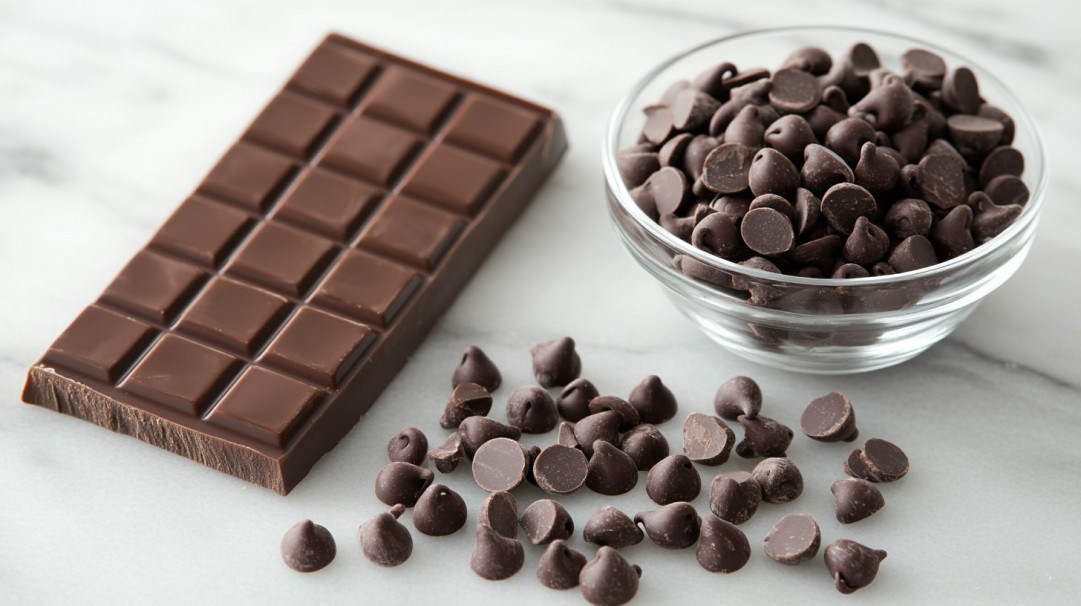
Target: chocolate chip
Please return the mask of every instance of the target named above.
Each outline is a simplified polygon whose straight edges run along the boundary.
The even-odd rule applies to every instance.
[[[741,524],[753,517],[762,498],[762,488],[749,472],[737,471],[716,476],[711,484],[709,501],[711,511],[719,518],[734,524]]]
[[[857,184],[873,192],[885,192],[893,189],[897,183],[900,172],[900,166],[893,156],[884,150],[889,148],[880,148],[873,143],[867,142],[862,146],[860,157],[855,169],[855,178]]]
[[[806,147],[804,151],[804,162],[801,172],[801,178],[803,186],[815,194],[820,196],[833,186],[840,183],[852,183],[855,179],[854,173],[845,161],[836,152],[815,143]]]
[[[835,85],[824,88],[821,101],[825,105],[839,114],[838,121],[845,118],[850,108],[850,104],[843,89]]]
[[[332,562],[336,554],[336,544],[330,532],[324,527],[314,523],[310,520],[304,520],[291,527],[283,536],[280,547],[281,556],[285,564],[292,569],[301,572],[312,572],[322,569]]]
[[[800,184],[800,175],[792,161],[778,150],[767,147],[759,150],[753,158],[748,175],[748,181],[750,189],[755,196],[772,193],[781,196],[792,195]]]
[[[562,505],[551,499],[537,500],[525,509],[520,520],[520,524],[531,543],[535,545],[548,543],[557,539],[567,539],[573,535],[574,525],[570,515]]]
[[[962,114],[975,114],[979,109],[981,102],[978,83],[974,73],[968,67],[958,67],[945,74],[941,90],[943,102],[951,109]]]
[[[946,72],[947,67],[945,61],[939,56],[927,50],[915,48],[905,51],[901,56],[902,66],[909,72],[913,74],[914,83],[927,88],[938,88]]]
[[[596,440],[592,446],[593,451],[588,464],[588,472],[586,483],[589,489],[600,494],[612,496],[626,493],[633,489],[638,480],[638,471],[633,460],[626,454],[608,442],[601,440]]]
[[[846,235],[852,233],[858,218],[863,217],[873,217],[876,212],[876,203],[872,194],[861,186],[851,183],[839,183],[829,188],[822,197],[821,206],[822,215],[834,229]]]
[[[744,438],[736,447],[736,453],[745,458],[768,457],[783,457],[793,437],[794,433],[790,428],[772,419],[761,415],[753,417],[742,416],[737,419],[744,431]]]
[[[670,108],[666,105],[655,105],[642,108],[647,117],[642,133],[645,138],[651,143],[658,146],[663,144],[670,136],[673,130],[673,117]]]
[[[656,504],[665,505],[679,501],[693,501],[701,491],[701,478],[691,461],[685,455],[673,454],[661,460],[648,471],[646,487],[647,494]]]
[[[623,420],[615,411],[604,411],[586,417],[578,422],[574,427],[574,435],[584,453],[588,457],[593,457],[593,445],[595,441],[600,440],[615,445],[619,445],[619,427]]]
[[[797,69],[816,75],[822,75],[828,72],[832,65],[832,59],[827,51],[821,48],[813,46],[804,46],[792,52],[787,56],[782,65],[782,69],[791,67]]]
[[[610,547],[602,546],[594,558],[583,567],[579,576],[579,583],[582,594],[586,601],[597,606],[619,606],[632,600],[637,592],[641,569],[636,565],[632,566],[616,551]]]
[[[864,120],[857,118],[846,118],[832,126],[826,134],[824,141],[827,147],[838,154],[850,167],[858,162],[862,145],[869,141],[874,142],[876,136],[874,127]]]
[[[616,549],[640,543],[645,535],[641,528],[628,516],[614,507],[608,506],[603,506],[588,520],[583,530],[583,539],[587,542]]]
[[[643,185],[630,189],[628,194],[639,208],[654,221],[658,220],[659,215],[656,206],[655,200],[653,199],[652,192]]]
[[[748,178],[751,162],[756,152],[755,148],[734,142],[726,142],[713,149],[705,158],[701,177],[704,184],[711,190],[718,193],[729,194],[739,193],[748,187]]]
[[[978,116],[997,120],[1003,124],[1003,133],[1000,141],[1000,145],[1008,145],[1012,143],[1015,135],[1015,124],[1011,116],[999,108],[985,103],[980,106],[977,112]]]
[[[754,418],[759,412],[762,405],[762,393],[760,387],[753,379],[743,376],[736,376],[724,382],[717,390],[714,400],[714,407],[717,415],[724,419],[734,421],[741,415]]]
[[[681,131],[695,131],[707,126],[712,116],[721,105],[719,101],[710,95],[695,88],[685,88],[677,94],[671,106],[672,119],[674,128]]]
[[[661,167],[669,167],[682,168],[686,150],[694,135],[688,133],[684,133],[671,138],[662,146],[658,152],[658,160]]]
[[[846,114],[837,111],[825,104],[820,104],[807,113],[805,117],[817,140],[822,141],[831,127],[846,118]]]
[[[581,448],[573,432],[573,425],[566,422],[561,422],[557,431],[557,443],[561,445],[581,450]]]
[[[822,91],[818,80],[815,75],[804,70],[793,68],[786,68],[774,73],[771,79],[771,86],[769,94],[770,103],[782,114],[800,114],[808,111],[818,104]]]
[[[698,412],[689,414],[683,425],[683,450],[690,460],[706,465],[718,465],[727,461],[735,441],[734,433],[721,419]]]
[[[903,451],[893,443],[877,438],[872,438],[865,443],[859,457],[869,472],[878,478],[882,482],[890,482],[898,480],[905,476],[909,469],[909,460]]]
[[[723,258],[735,257],[745,250],[736,217],[722,212],[717,212],[706,217],[694,227],[691,238],[691,244],[697,248],[714,254]]]
[[[738,73],[736,66],[729,62],[723,62],[704,71],[696,77],[692,86],[721,101],[727,100],[729,96],[729,91],[725,81]]]
[[[747,247],[763,255],[777,255],[790,250],[795,242],[795,236],[793,227],[789,218],[783,214],[771,208],[760,207],[749,211],[741,223],[741,234]]]
[[[661,432],[653,424],[640,424],[625,434],[622,439],[621,449],[631,457],[639,471],[648,471],[656,464],[669,455],[669,444]]]
[[[971,231],[973,216],[972,208],[963,204],[953,208],[932,227],[930,237],[939,260],[946,260],[954,258],[963,254],[974,248],[975,244]]]
[[[811,265],[824,272],[831,271],[835,265],[837,254],[842,247],[843,243],[842,239],[837,234],[832,234],[810,240],[793,248],[786,256],[788,260],[802,266]]]
[[[695,135],[687,145],[683,158],[682,168],[689,179],[693,181],[698,181],[702,175],[703,167],[706,158],[711,151],[721,144],[716,138],[706,135]]]
[[[375,496],[384,503],[392,506],[400,503],[408,507],[413,507],[424,491],[434,481],[434,473],[430,470],[407,462],[391,462],[383,467],[378,473],[375,482]]]
[[[392,567],[402,564],[410,557],[413,547],[412,539],[407,527],[400,523],[397,518],[404,512],[404,506],[396,505],[388,512],[382,512],[360,525],[358,532],[358,539],[365,557],[375,564],[385,567]]]
[[[888,556],[885,551],[872,549],[854,541],[842,539],[827,546],[824,553],[825,564],[834,581],[836,589],[844,594],[849,594],[871,583],[876,578],[880,562]]]
[[[835,502],[836,517],[839,522],[845,524],[850,524],[866,519],[881,509],[885,503],[882,493],[869,481],[859,478],[850,477],[834,482],[831,488]]]
[[[786,458],[775,457],[765,459],[757,464],[752,472],[752,477],[761,486],[763,500],[770,503],[786,503],[796,499],[802,494],[803,486],[802,474],[793,462]]]
[[[477,485],[488,492],[511,491],[524,481],[528,464],[528,455],[520,443],[510,438],[498,437],[483,443],[477,450],[473,458],[472,471]]]
[[[520,428],[523,433],[537,434],[546,433],[555,428],[558,421],[558,413],[554,402],[551,396],[546,390],[533,386],[523,386],[514,391],[509,398],[507,404],[507,417],[510,425]]]
[[[615,412],[619,415],[621,420],[618,429],[619,432],[627,431],[640,423],[640,417],[637,409],[624,399],[613,396],[599,396],[590,400],[589,407],[590,414],[595,414],[606,411],[611,411]]]
[[[561,590],[573,588],[578,586],[580,573],[587,561],[584,555],[572,549],[561,539],[557,539],[550,542],[538,564],[537,577],[541,584],[551,589]]]
[[[516,500],[509,492],[502,491],[490,494],[483,503],[479,512],[478,523],[489,527],[502,536],[512,539],[517,539],[518,519]]]
[[[846,474],[852,477],[863,479],[876,483],[880,481],[875,475],[870,472],[860,455],[862,451],[861,449],[855,449],[849,455],[844,462],[843,467]]]
[[[479,576],[485,579],[494,581],[507,579],[517,573],[522,567],[524,563],[524,548],[520,542],[497,533],[493,528],[483,524],[478,524],[476,531],[476,542],[471,556],[470,567]]]
[[[440,472],[445,474],[453,472],[461,461],[464,455],[464,452],[460,436],[457,431],[449,436],[445,442],[439,447],[428,452],[427,457]]]
[[[783,564],[790,565],[796,565],[811,559],[816,555],[820,547],[821,535],[818,525],[810,516],[802,514],[791,514],[784,517],[772,526],[765,539],[764,550],[769,557]]]
[[[399,432],[389,441],[387,449],[389,459],[393,462],[399,461],[421,465],[427,453],[428,443],[424,434],[418,429],[410,427]]]
[[[501,385],[502,375],[494,363],[479,347],[471,345],[466,348],[458,366],[454,371],[451,384],[456,387],[464,383],[472,383],[482,386],[490,393],[495,391]],[[620,172],[626,176],[621,166]],[[628,185],[629,189],[640,183],[633,185]],[[653,172],[654,168],[643,179]]]
[[[690,184],[683,172],[676,168],[668,166],[661,168],[647,179],[643,186],[649,193],[659,215],[673,214],[682,212],[691,202],[693,198],[691,194]]]
[[[635,523],[642,525],[647,536],[657,545],[666,549],[682,549],[692,546],[699,538],[701,521],[693,505],[687,502],[676,502],[664,505],[655,510],[640,512],[634,516]]]
[[[535,345],[531,350],[533,358],[533,372],[539,384],[545,387],[564,386],[578,377],[581,371],[581,360],[575,349],[575,341],[569,337],[564,337],[559,339]]]
[[[534,475],[540,488],[548,493],[563,495],[572,493],[579,489],[585,483],[588,473],[588,461],[584,453],[578,448],[556,444],[547,447],[539,453],[533,465]]]
[[[985,186],[993,179],[1002,175],[1010,175],[1019,177],[1024,172],[1024,157],[1018,149],[1008,146],[999,146],[992,150],[986,157],[981,164],[978,176],[979,186]]]
[[[641,423],[657,424],[665,422],[675,416],[678,409],[678,404],[674,395],[668,387],[664,385],[660,378],[655,375],[649,375],[638,384],[631,392],[627,401],[637,410]]]
[[[849,279],[869,277],[871,275],[869,271],[862,266],[854,263],[846,263],[836,268],[829,278],[834,279]]]
[[[804,117],[794,114],[790,114],[781,117],[770,124],[764,132],[764,142],[793,162],[802,162],[804,150],[807,145],[818,143],[810,125]]]
[[[490,393],[482,386],[478,384],[465,382],[456,386],[445,406],[445,410],[439,421],[441,427],[448,429],[457,428],[467,417],[487,415],[492,405],[492,399]]]
[[[913,97],[909,88],[902,79],[890,74],[882,85],[873,89],[849,109],[849,115],[865,120],[878,130],[891,132],[907,125],[912,117],[914,106]]]
[[[588,402],[598,396],[599,392],[595,386],[586,379],[578,378],[567,384],[556,399],[555,404],[560,415],[569,421],[576,422],[589,415]]]
[[[521,437],[521,430],[517,427],[501,423],[487,417],[473,416],[463,420],[458,429],[464,452],[471,460],[479,448],[486,442],[492,439],[502,437],[517,440]]]
[[[751,554],[751,549],[746,535],[734,525],[715,516],[708,514],[702,518],[699,542],[696,551],[696,557],[700,565],[709,572],[730,573],[739,570],[748,562]]]
[[[938,262],[933,246],[927,238],[919,235],[914,235],[905,239],[894,248],[888,259],[888,263],[898,272],[912,271],[933,265]]]
[[[629,189],[633,189],[641,185],[654,173],[661,168],[658,154],[651,151],[646,152],[634,150],[621,150],[616,156],[617,167],[625,185]]]
[[[815,440],[823,442],[850,441],[855,440],[858,434],[855,415],[851,402],[844,394],[835,391],[812,400],[801,415],[800,426],[804,434]]]
[[[971,232],[977,243],[983,243],[998,235],[1014,222],[1023,210],[1022,206],[1015,204],[997,205],[983,192],[974,192],[969,198],[968,203],[974,210],[975,215],[972,221]]]
[[[1010,175],[1002,175],[992,179],[984,188],[985,192],[996,205],[1003,206],[1014,204],[1022,206],[1026,204],[1029,199],[1030,193],[1026,185],[1020,178]]]
[[[929,236],[933,216],[929,206],[922,199],[908,198],[897,201],[888,208],[883,220],[883,225],[890,236],[898,240],[902,240],[912,235]]]
[[[756,149],[762,146],[765,129],[760,112],[762,111],[757,105],[745,105],[728,125],[724,132],[724,142],[729,143],[738,143]]]
[[[446,536],[452,534],[464,526],[467,515],[467,507],[465,502],[459,494],[442,484],[432,484],[424,492],[416,504],[413,514],[413,524],[418,531],[429,536]]]
[[[866,216],[860,216],[856,221],[851,233],[846,239],[843,250],[844,257],[849,261],[856,264],[871,265],[883,258],[890,247],[890,240],[888,235],[881,227],[871,222]]]
[[[964,173],[965,163],[961,158],[947,154],[936,154],[922,158],[917,167],[916,179],[926,201],[940,208],[950,208],[962,204],[965,199]]]
[[[525,478],[527,482],[537,487],[538,483],[534,473],[534,468],[535,462],[541,452],[540,447],[534,444],[529,447],[526,451],[527,459]]]
[[[795,216],[793,223],[793,227],[797,236],[803,235],[817,221],[820,214],[821,202],[810,190],[803,188],[798,188],[796,192],[796,202],[793,207]]]
[[[980,117],[975,115],[955,114],[947,118],[947,123],[953,143],[958,150],[965,158],[972,159],[982,158],[1000,143],[1002,136],[1003,126],[1001,122],[993,119]]]

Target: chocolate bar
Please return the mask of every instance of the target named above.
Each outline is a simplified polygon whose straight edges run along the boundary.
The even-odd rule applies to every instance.
[[[567,146],[561,120],[552,111],[337,35],[330,35],[320,44],[145,247],[135,255],[95,303],[85,309],[30,370],[22,399],[139,439],[286,495],[370,408],[558,162]]]

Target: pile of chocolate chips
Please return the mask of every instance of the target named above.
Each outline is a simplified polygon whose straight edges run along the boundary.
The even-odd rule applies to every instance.
[[[519,525],[532,545],[546,546],[535,574],[544,586],[560,590],[578,587],[588,602],[604,606],[623,604],[634,598],[643,570],[625,560],[618,550],[648,538],[664,550],[696,547],[697,562],[709,572],[730,573],[740,570],[751,558],[750,542],[738,526],[754,516],[761,501],[780,504],[795,501],[804,490],[802,474],[785,453],[795,434],[788,426],[761,414],[763,392],[752,378],[734,377],[720,386],[714,400],[715,415],[691,412],[683,423],[683,454],[671,454],[668,442],[656,426],[677,415],[676,396],[654,375],[643,380],[626,399],[601,395],[592,383],[579,377],[582,364],[570,337],[533,347],[534,375],[544,387],[563,387],[556,399],[545,389],[531,385],[514,390],[507,402],[508,425],[489,418],[493,392],[503,381],[497,366],[478,347],[467,348],[453,376],[454,388],[439,422],[442,427],[455,430],[440,447],[429,450],[427,437],[417,428],[407,428],[391,438],[386,449],[390,460],[375,478],[375,496],[390,507],[359,526],[358,538],[364,555],[379,566],[392,567],[407,561],[413,550],[412,534],[397,518],[410,506],[415,530],[435,538],[455,533],[465,525],[468,508],[463,498],[448,486],[434,482],[435,472],[422,466],[426,458],[440,473],[452,473],[463,459],[470,459],[474,481],[490,495],[480,506],[471,567],[478,577],[500,581],[517,574],[524,565],[525,547],[518,537]],[[908,459],[897,446],[875,437],[848,456],[842,467],[850,477],[832,484],[838,522],[855,523],[876,513],[886,503],[875,483],[896,481],[908,472]],[[512,491],[526,481],[555,496],[566,496],[584,487],[610,497],[632,491],[638,483],[640,470],[646,472],[646,493],[660,507],[630,516],[611,506],[603,506],[583,525],[582,539],[599,547],[592,560],[567,545],[575,530],[574,520],[560,502],[545,498],[531,503],[521,513]],[[763,541],[764,553],[782,564],[795,565],[815,558],[821,545],[821,529],[809,515],[791,513],[776,523]],[[837,589],[848,594],[872,582],[886,553],[843,538],[825,547],[824,561]],[[858,435],[852,403],[836,391],[809,403],[799,423],[806,436],[822,442],[854,441]],[[282,542],[282,556],[288,566],[306,573],[328,565],[336,553],[333,539],[324,528],[306,520],[289,530]],[[698,467],[723,465],[733,451],[741,457],[762,459],[751,472],[719,473],[709,485],[709,512],[702,517],[691,503],[703,489]],[[557,429],[557,441],[545,448],[524,448],[518,441],[523,433],[543,434]],[[725,420],[739,423],[745,436],[738,442]]]
[[[874,48],[859,42],[836,60],[819,47],[803,47],[792,53],[775,73],[761,68],[740,71],[731,63],[722,63],[690,80],[673,83],[657,104],[645,107],[647,119],[638,144],[618,152],[617,163],[628,192],[642,210],[669,231],[699,249],[759,270],[815,278],[854,278],[913,271],[956,257],[997,236],[1019,216],[1030,194],[1022,179],[1024,156],[1011,144],[1016,126],[1009,115],[982,99],[975,74],[965,66],[949,68],[941,57],[923,49],[911,49],[902,54],[900,75],[882,66]],[[747,290],[684,256],[675,262],[686,275],[738,290]]]

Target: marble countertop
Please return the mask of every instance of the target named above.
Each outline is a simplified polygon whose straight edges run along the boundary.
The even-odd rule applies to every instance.
[[[712,595],[752,602],[973,603],[1068,603],[1081,597],[1081,461],[1076,436],[1081,427],[1081,279],[1072,267],[1081,256],[1081,112],[1081,48],[1071,27],[1079,15],[1073,2],[1020,3],[1001,0],[887,3],[620,1],[311,2],[303,13],[287,2],[51,2],[0,2],[0,396],[0,602],[13,604],[224,603],[458,603],[497,600],[521,604],[583,603],[578,592],[550,592],[533,578],[541,550],[527,545],[525,569],[510,580],[491,584],[470,573],[468,562],[480,493],[465,468],[440,479],[464,495],[471,507],[468,528],[442,540],[414,533],[415,555],[399,569],[380,569],[364,559],[355,538],[357,524],[384,509],[371,492],[389,437],[410,423],[440,440],[438,417],[459,352],[468,344],[479,344],[502,366],[506,386],[496,393],[497,415],[511,388],[531,382],[529,346],[567,333],[577,339],[587,376],[606,393],[626,394],[644,375],[659,374],[680,399],[681,413],[709,410],[715,388],[731,375],[749,374],[762,384],[769,415],[795,426],[807,401],[835,389],[847,393],[857,407],[862,435],[885,437],[903,446],[913,461],[908,478],[883,488],[888,506],[871,519],[846,528],[833,519],[830,490],[850,445],[819,445],[798,435],[788,454],[800,464],[809,487],[799,502],[762,508],[744,527],[754,550],[748,566],[734,575],[713,575],[696,566],[693,551],[667,552],[646,542],[624,552],[645,570],[636,604],[667,603],[675,596]],[[565,119],[572,148],[559,169],[366,418],[285,498],[90,424],[19,403],[26,370],[160,224],[317,41],[334,30],[558,109]],[[838,377],[805,376],[746,362],[722,350],[691,326],[620,247],[606,213],[599,150],[605,122],[620,97],[649,65],[700,41],[746,29],[817,21],[890,29],[955,48],[1009,81],[1044,129],[1052,174],[1045,212],[1029,259],[1011,280],[987,299],[954,334],[911,362],[872,374]],[[771,523],[796,511],[812,514],[822,526],[824,544],[847,537],[890,552],[875,583],[850,599],[834,591],[821,559],[790,569],[768,560],[760,546]],[[283,531],[305,517],[327,526],[338,540],[338,559],[324,571],[302,576],[283,567],[277,548]],[[605,499],[592,493],[564,499],[579,528]],[[653,507],[641,488],[610,502],[629,513]],[[678,449],[679,419],[661,427]],[[529,486],[518,496],[522,505],[543,495]],[[571,546],[592,554],[579,533]],[[719,471],[750,468],[739,459]],[[717,470],[702,468],[706,485]]]

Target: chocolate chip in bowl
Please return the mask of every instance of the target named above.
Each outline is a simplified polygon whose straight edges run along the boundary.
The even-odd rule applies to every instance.
[[[864,372],[897,364],[915,356],[949,334],[981,300],[1016,272],[1031,246],[1048,179],[1038,127],[1005,84],[973,62],[946,49],[890,33],[849,28],[816,26],[763,30],[711,41],[664,62],[636,84],[611,117],[603,154],[611,217],[627,250],[663,287],[678,309],[718,343],[741,356],[793,370],[816,373]]]

